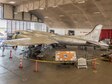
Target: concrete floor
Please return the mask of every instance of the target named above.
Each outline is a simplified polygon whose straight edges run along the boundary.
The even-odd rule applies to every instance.
[[[74,66],[59,66],[59,64],[40,63],[39,64],[39,72],[34,72],[34,69],[35,63],[28,59],[24,59],[23,62],[23,66],[24,68],[22,70],[18,68],[19,64],[19,55],[16,51],[16,53],[13,53],[13,59],[9,59],[9,49],[6,49],[4,55],[5,53],[5,57],[0,56],[0,84],[112,84],[112,67],[112,63],[101,61],[101,59],[98,59],[97,62],[97,71],[94,71],[91,66],[91,64],[88,65],[88,69],[78,69]],[[73,48],[68,48],[68,50],[73,50],[77,51],[77,53],[78,57],[87,55],[87,58],[90,59],[94,57],[100,58],[99,55],[106,51],[100,51],[98,48],[93,54],[93,49],[89,48],[87,53],[83,50],[79,50],[75,47],[76,48],[72,47]],[[49,50],[51,51],[48,54],[51,56],[55,55],[52,53],[50,53],[56,51],[53,49],[54,50]],[[3,53],[0,50],[1,54]]]

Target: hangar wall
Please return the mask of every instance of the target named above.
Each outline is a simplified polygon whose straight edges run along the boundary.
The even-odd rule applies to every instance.
[[[35,22],[39,22],[40,20],[37,16],[33,15],[28,12],[16,12],[16,10],[15,6],[10,5],[6,4],[1,4],[1,8],[3,11],[3,15],[2,19],[13,20],[19,20],[24,21],[28,21],[32,22],[30,21]]]
[[[7,32],[9,33],[13,33],[18,30],[30,30],[31,28],[31,22],[21,21],[10,20],[6,20],[7,24],[6,23],[7,27]]]
[[[6,31],[7,25],[6,26],[7,22],[4,20],[0,20],[0,30]]]
[[[39,23],[40,20],[36,16],[31,14],[28,12],[23,12],[19,13],[15,12],[15,7],[11,5],[4,4],[0,4],[0,25],[4,24],[2,28],[2,26],[0,26],[0,29],[5,29],[3,30],[8,32],[6,33],[13,33],[18,30],[35,30],[46,31],[46,25],[43,23]],[[2,19],[4,20],[1,20]]]
[[[5,23],[7,26],[7,32],[10,33],[14,33],[14,31],[19,30],[32,30],[30,29],[34,30],[45,31],[46,33],[47,29],[47,28],[45,24],[43,23],[35,23],[40,21],[39,20],[36,16],[35,16],[27,12],[17,13],[15,12],[16,8],[14,6],[5,4],[0,4],[0,9],[1,13],[0,14],[0,18],[4,17],[2,18],[4,19],[8,19]],[[65,29],[54,28],[50,28],[49,27],[48,32],[50,32],[50,30],[54,30],[56,34],[64,35],[68,35],[68,31],[71,30],[69,31],[74,31],[74,35],[84,35],[91,31],[91,29],[86,28],[88,29],[83,28],[85,29],[81,28],[83,29],[79,28],[81,29],[74,28],[76,29],[71,28]],[[111,32],[109,31],[107,33],[103,33],[101,33],[101,39],[108,38],[112,38],[112,34],[110,33],[108,33],[109,32]],[[101,31],[104,32],[108,30],[106,30]],[[2,13],[3,11],[3,15]],[[34,22],[31,22],[32,21]]]
[[[36,24],[35,22],[34,26],[34,30],[42,31],[47,32],[47,28],[46,24],[42,23],[41,23]]]
[[[6,23],[7,27],[7,32],[9,33],[13,33],[18,30],[34,30],[45,31],[46,33],[46,25],[43,23],[32,22],[24,21],[10,20],[6,20],[7,24]]]
[[[3,18],[8,19],[13,19],[14,15],[13,14],[13,6],[9,5],[3,5]]]
[[[0,5],[0,18],[4,17],[3,16],[3,8],[1,3]]]
[[[108,39],[112,39],[112,29],[103,29],[101,32],[100,39],[103,40],[106,38]]]

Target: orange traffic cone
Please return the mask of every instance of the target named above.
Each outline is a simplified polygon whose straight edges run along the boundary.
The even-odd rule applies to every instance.
[[[10,55],[9,59],[12,59],[12,50],[10,50]]]
[[[93,69],[96,70],[96,59],[93,59],[92,62]]]
[[[110,58],[110,62],[112,62],[112,55]]]
[[[38,72],[38,62],[36,60],[35,64],[35,68],[34,72]]]
[[[19,68],[22,69],[23,67],[23,61],[21,57],[20,59]]]

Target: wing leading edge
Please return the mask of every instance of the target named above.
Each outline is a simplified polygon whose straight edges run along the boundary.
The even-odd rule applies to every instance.
[[[7,40],[3,43],[6,44],[17,46],[25,46],[32,45],[43,44],[47,44],[58,43],[58,42],[52,39],[45,37],[38,37],[34,38],[23,38],[10,40]]]

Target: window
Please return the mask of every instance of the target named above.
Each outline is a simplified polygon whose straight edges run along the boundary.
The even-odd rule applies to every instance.
[[[22,21],[20,21],[20,30],[24,30],[24,24],[23,26],[24,22]]]
[[[30,30],[31,28],[31,22],[27,22],[27,26],[26,30]]]
[[[0,28],[4,29],[5,28],[6,30],[7,26],[7,20],[1,20],[0,18]]]
[[[46,25],[44,23],[40,23],[42,24],[42,31],[46,31],[45,32],[47,31]]]
[[[12,33],[12,25],[10,20],[7,20],[7,31],[8,33]]]
[[[35,23],[33,21],[31,24],[31,29],[34,30],[35,30]]]
[[[23,27],[24,25],[23,30],[26,30],[27,24],[27,22],[24,22]]]
[[[68,35],[72,36],[75,35],[75,31],[73,30],[68,30]]]
[[[13,20],[12,23],[12,32],[13,34],[16,30],[16,21]]]
[[[16,32],[14,31],[23,30],[34,30],[45,31],[46,29],[46,25],[41,23],[33,22],[22,21],[12,20],[1,20],[0,18],[0,29],[5,30],[3,31],[7,31],[7,33],[11,34]]]
[[[16,30],[20,30],[20,21],[16,21]]]
[[[54,34],[56,32],[53,30],[49,30],[51,31],[49,32]]]
[[[1,3],[0,6],[0,18],[3,18],[3,7]]]

